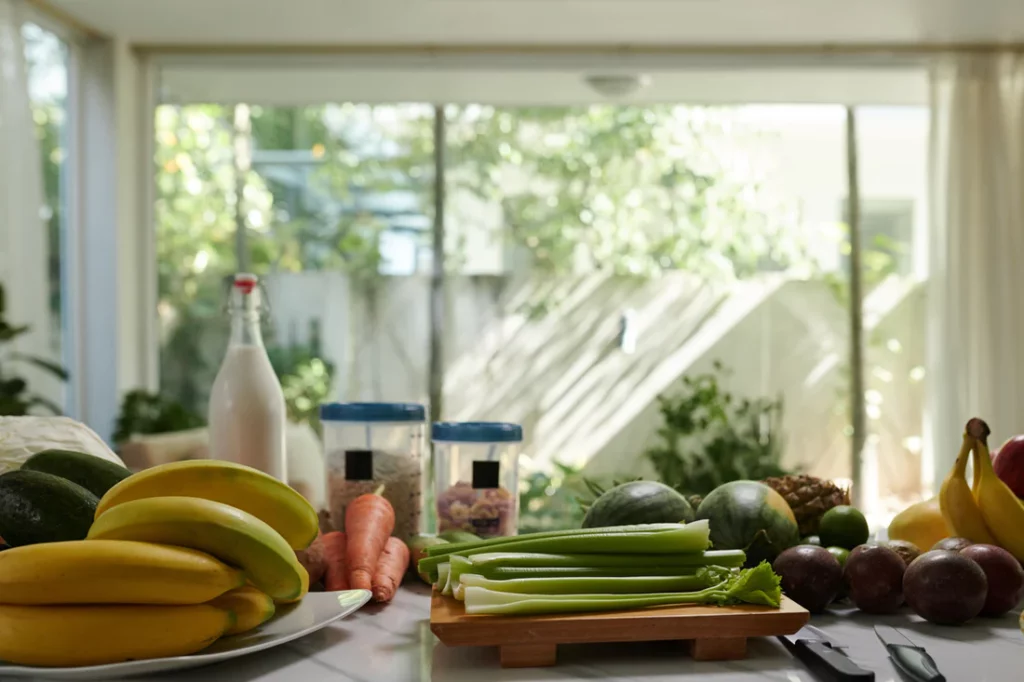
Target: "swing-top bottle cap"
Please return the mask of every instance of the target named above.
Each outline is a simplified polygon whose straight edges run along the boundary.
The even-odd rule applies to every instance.
[[[256,287],[258,283],[258,278],[256,275],[249,273],[237,273],[234,278],[233,287],[245,294],[251,293]]]

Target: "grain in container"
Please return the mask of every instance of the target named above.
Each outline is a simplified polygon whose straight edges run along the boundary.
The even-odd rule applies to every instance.
[[[518,519],[518,460],[522,439],[522,427],[515,424],[491,422],[438,422],[433,425],[432,434],[435,486],[435,499],[438,533],[461,529],[483,537],[516,535]]]
[[[320,411],[324,444],[329,525],[335,530],[344,531],[345,509],[355,498],[383,487],[382,495],[393,505],[396,517],[394,535],[405,541],[420,532],[425,434],[425,407],[419,404],[403,403],[332,403],[322,405]]]

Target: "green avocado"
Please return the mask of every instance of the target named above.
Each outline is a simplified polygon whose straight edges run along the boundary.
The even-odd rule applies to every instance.
[[[38,471],[58,476],[81,486],[99,498],[103,497],[110,488],[131,475],[131,471],[120,465],[86,453],[63,450],[46,450],[33,455],[22,465],[22,470]]]
[[[37,471],[16,470],[0,475],[0,536],[12,547],[41,543],[77,540],[85,539],[92,524],[99,499],[83,487],[55,475]]]

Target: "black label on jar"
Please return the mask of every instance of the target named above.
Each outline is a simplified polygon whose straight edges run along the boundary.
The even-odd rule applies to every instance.
[[[347,450],[345,454],[345,480],[350,481],[364,481],[373,480],[373,452],[370,450]]]
[[[499,462],[495,461],[474,461],[472,464],[472,487],[475,489],[493,489],[499,487]]]

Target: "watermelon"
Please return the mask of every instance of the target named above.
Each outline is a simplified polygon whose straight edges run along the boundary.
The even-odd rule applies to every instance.
[[[704,498],[696,512],[697,519],[707,519],[710,524],[710,537],[714,549],[741,549],[747,553],[747,566],[754,566],[763,561],[772,562],[784,550],[797,544],[800,539],[798,526],[793,512],[783,497],[770,487],[757,481],[740,480],[724,484],[716,488]]]
[[[661,483],[653,481],[632,481],[613,487],[598,497],[588,510],[582,524],[584,528],[606,527],[638,524],[691,522],[694,518],[694,511],[686,498],[673,489]]]

